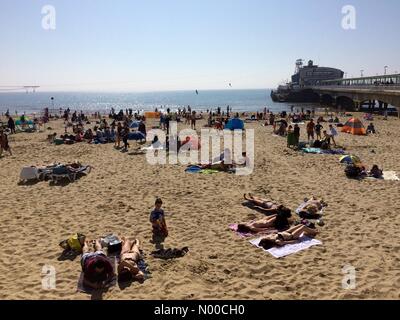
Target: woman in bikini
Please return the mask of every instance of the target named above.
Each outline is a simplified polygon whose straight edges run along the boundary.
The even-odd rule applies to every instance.
[[[276,233],[263,237],[259,243],[259,247],[260,246],[267,250],[277,246],[284,246],[284,245],[297,243],[301,236],[315,237],[318,233],[317,231],[308,227],[304,225],[298,225],[292,227],[285,231]]]
[[[128,281],[132,279],[139,281],[144,281],[144,273],[139,269],[138,264],[141,258],[140,249],[140,244],[139,240],[132,241],[122,236],[122,248],[120,256],[120,262],[118,266],[118,277],[120,281]]]
[[[263,209],[266,213],[275,214],[277,213],[279,208],[282,209],[286,209],[290,211],[290,209],[289,209],[284,206],[268,200],[253,196],[253,195],[249,193],[250,194],[244,194],[244,199],[257,206]]]

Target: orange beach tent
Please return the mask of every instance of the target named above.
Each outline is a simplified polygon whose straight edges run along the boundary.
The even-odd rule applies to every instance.
[[[360,120],[356,118],[353,118],[346,122],[346,123],[343,127],[341,131],[341,132],[350,133],[354,135],[366,135],[366,130],[363,124]]]

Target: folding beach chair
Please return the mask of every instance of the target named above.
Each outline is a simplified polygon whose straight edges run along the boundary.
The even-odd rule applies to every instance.
[[[34,180],[38,180],[39,178],[39,170],[35,167],[23,167],[20,174],[20,182],[24,182]]]
[[[50,176],[51,180],[56,183],[56,182],[60,180],[67,179],[71,182],[75,181],[78,174],[86,174],[90,173],[91,167],[89,166],[82,166],[81,168],[75,169],[63,167],[59,168],[55,168]]]

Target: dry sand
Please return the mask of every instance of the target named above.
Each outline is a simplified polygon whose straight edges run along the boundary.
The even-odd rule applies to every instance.
[[[400,219],[400,182],[384,181],[354,181],[346,178],[336,155],[306,155],[286,149],[286,140],[271,135],[272,128],[257,123],[246,126],[256,130],[255,172],[251,175],[243,177],[227,174],[206,175],[186,174],[182,165],[150,166],[143,155],[128,155],[115,150],[112,145],[94,145],[82,144],[55,146],[45,142],[48,132],[14,135],[9,140],[15,154],[11,157],[4,153],[0,161],[0,226],[2,246],[0,257],[0,299],[91,299],[90,295],[77,293],[77,283],[80,272],[80,261],[57,261],[61,251],[58,242],[78,231],[92,238],[111,233],[141,238],[152,275],[144,284],[134,283],[123,291],[117,286],[103,294],[103,299],[383,299],[400,299],[400,240],[398,234]],[[263,215],[241,205],[244,191],[285,203],[294,210],[307,195],[322,197],[330,204],[325,213],[325,224],[318,237],[324,244],[281,259],[276,259],[237,236],[227,228],[230,223],[250,221]],[[387,170],[400,171],[400,135],[398,118],[389,121],[375,120],[378,135],[363,137],[340,134],[338,141],[370,166],[375,163]],[[31,185],[18,185],[20,171],[23,166],[72,161],[76,159],[95,168],[88,176],[66,186],[51,186],[48,181]],[[151,229],[148,219],[156,195],[163,198],[170,235],[165,244],[167,248],[188,246],[191,250],[184,258],[166,262],[148,256],[155,247],[150,243]],[[42,265],[53,265],[56,270],[56,290],[47,291],[42,289]],[[356,268],[356,290],[342,289],[342,267],[349,264]],[[49,123],[62,134],[62,121]]]

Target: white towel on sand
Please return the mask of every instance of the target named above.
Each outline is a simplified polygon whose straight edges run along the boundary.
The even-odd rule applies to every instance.
[[[384,171],[383,174],[384,181],[385,180],[400,181],[400,179],[397,175],[396,172],[392,171]]]
[[[384,171],[383,173],[383,177],[380,179],[379,179],[372,177],[367,177],[367,179],[372,180],[381,180],[396,181],[400,181],[400,179],[397,175],[395,171]]]
[[[291,254],[297,253],[298,252],[309,248],[316,245],[321,245],[322,243],[321,241],[304,236],[300,238],[298,243],[293,244],[289,244],[281,247],[275,247],[268,250],[265,250],[263,247],[259,246],[260,240],[261,242],[262,237],[250,241],[250,244],[251,243],[257,247],[260,248],[274,256],[276,258],[281,258]]]

